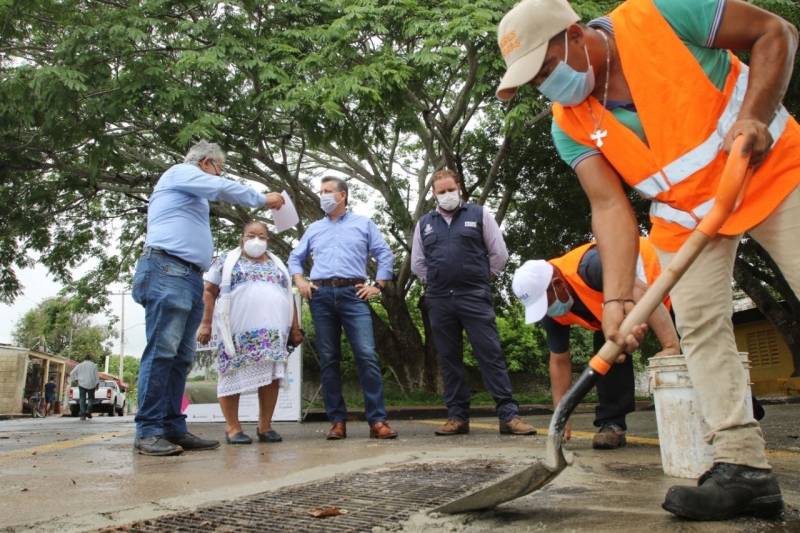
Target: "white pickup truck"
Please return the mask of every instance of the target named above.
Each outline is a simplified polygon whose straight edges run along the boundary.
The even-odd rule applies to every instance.
[[[100,380],[99,387],[95,392],[94,401],[92,412],[106,413],[110,416],[115,415],[124,416],[126,407],[126,397],[124,392],[114,380]],[[79,387],[71,387],[69,395],[69,407],[72,416],[78,416],[80,408],[79,405]]]

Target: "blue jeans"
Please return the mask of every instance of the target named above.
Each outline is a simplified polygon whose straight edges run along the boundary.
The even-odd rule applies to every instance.
[[[82,418],[92,413],[94,401],[95,388],[90,388],[92,389],[81,387],[79,385],[79,413]]]
[[[203,288],[202,276],[168,256],[148,252],[139,259],[134,279],[132,294],[134,300],[145,308],[146,332],[147,343],[141,359],[138,381],[138,410],[135,417],[136,425],[136,438],[145,438],[158,435],[166,437],[179,437],[187,432],[185,417],[181,412],[187,372],[194,360],[196,345],[196,334],[202,318],[204,306],[202,298]]]
[[[356,287],[318,287],[309,303],[315,330],[316,339],[320,360],[324,403],[330,423],[343,422],[347,421],[347,411],[342,392],[342,385],[340,368],[341,358],[341,333],[343,328],[354,353],[365,402],[365,415],[370,425],[386,420],[386,412],[384,404],[382,375],[376,354],[369,304],[356,296]]]

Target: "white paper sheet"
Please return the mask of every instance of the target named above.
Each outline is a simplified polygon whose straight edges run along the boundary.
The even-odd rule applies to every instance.
[[[285,204],[278,210],[271,208],[273,219],[277,232],[282,232],[296,225],[299,221],[298,213],[287,192],[285,190],[280,194],[285,200]]]

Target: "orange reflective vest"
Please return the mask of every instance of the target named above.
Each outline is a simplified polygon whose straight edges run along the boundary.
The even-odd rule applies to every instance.
[[[730,52],[731,68],[722,93],[710,81],[698,62],[650,0],[628,0],[610,14],[622,68],[647,139],[647,144],[607,112],[601,126],[607,133],[599,150],[627,183],[644,197],[653,199],[650,214],[653,225],[649,239],[660,249],[674,253],[713,206],[716,188],[727,157],[721,149],[724,137],[738,116],[747,87],[749,68]],[[725,235],[737,235],[762,222],[800,182],[800,127],[782,105],[768,127],[775,142],[772,149],[753,177],[740,207],[727,221],[720,232]],[[596,145],[589,135],[595,130],[589,106],[599,118],[603,105],[591,95],[586,103],[567,108],[554,103],[553,114],[557,124],[576,141],[589,146]]]
[[[552,317],[555,321],[563,325],[577,324],[594,331],[600,330],[602,321],[604,296],[602,292],[589,288],[578,273],[580,263],[585,253],[597,243],[587,243],[560,257],[547,261],[557,268],[561,274],[594,317],[593,322],[588,322],[572,312],[560,317]],[[647,239],[639,237],[639,258],[637,264],[637,276],[649,285],[653,283],[661,273],[661,269],[657,253]],[[668,296],[663,303],[669,308],[671,304]]]

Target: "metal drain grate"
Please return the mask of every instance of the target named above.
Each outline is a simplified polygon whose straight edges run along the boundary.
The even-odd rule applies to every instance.
[[[377,472],[353,474],[318,483],[294,486],[192,511],[129,524],[100,531],[153,532],[209,532],[290,531],[294,533],[315,532],[371,532],[375,526],[386,526],[407,519],[412,512],[441,505],[474,488],[506,474],[507,470],[501,461],[471,461],[458,463],[432,463],[405,465]],[[319,506],[343,508],[348,514],[324,518],[315,518],[307,515],[307,511]]]

